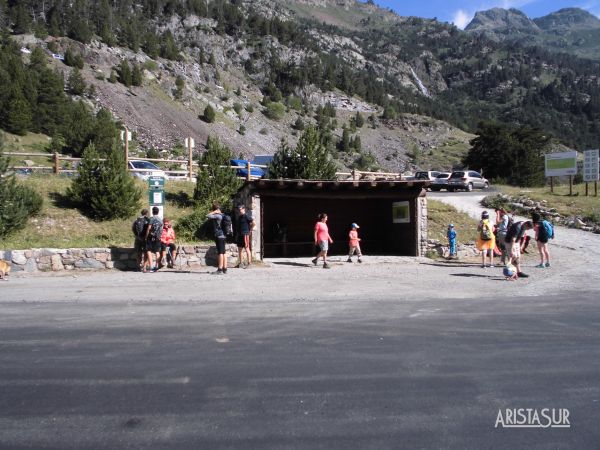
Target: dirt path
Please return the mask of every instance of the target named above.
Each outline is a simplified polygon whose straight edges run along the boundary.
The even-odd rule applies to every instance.
[[[549,246],[552,265],[552,276],[547,279],[547,287],[557,291],[569,289],[596,289],[598,264],[600,260],[600,235],[563,227],[557,227],[555,239],[551,241]],[[487,210],[492,213],[489,209],[481,206],[481,200],[489,193],[430,193],[428,197],[451,205],[477,219],[481,217],[482,211]],[[540,272],[549,273],[544,269],[528,268],[528,272],[533,275]],[[533,255],[537,255],[537,250],[534,245]]]

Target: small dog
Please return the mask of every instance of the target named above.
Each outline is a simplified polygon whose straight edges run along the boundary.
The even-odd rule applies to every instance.
[[[11,269],[11,265],[7,262],[3,260],[0,260],[0,279],[2,280],[9,281],[7,280],[8,274],[9,274]]]
[[[518,273],[516,267],[510,263],[507,263],[503,270],[503,273],[507,281],[516,281],[518,278]]]

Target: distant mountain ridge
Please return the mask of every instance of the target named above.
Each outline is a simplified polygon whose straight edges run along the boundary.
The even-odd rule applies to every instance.
[[[533,19],[528,18],[522,11],[513,8],[509,9],[493,8],[489,10],[477,12],[472,20],[464,30],[470,33],[483,34],[487,37],[496,41],[515,41],[526,46],[536,45],[549,50],[574,54],[578,56],[593,59],[600,60],[600,20],[592,14],[582,9],[574,8],[565,8],[542,17]]]

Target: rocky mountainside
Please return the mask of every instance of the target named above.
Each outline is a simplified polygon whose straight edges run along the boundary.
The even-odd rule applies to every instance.
[[[588,58],[600,59],[600,19],[580,8],[566,8],[539,18],[530,19],[522,12],[516,9],[495,8],[485,11],[478,12],[464,30],[471,33],[483,34],[491,40],[517,42],[523,45],[536,45],[553,51],[569,53]]]
[[[399,171],[416,168],[449,169],[459,163],[480,120],[491,120],[542,128],[568,145],[589,147],[600,144],[600,87],[598,63],[488,38],[486,34],[461,31],[449,24],[413,17],[402,17],[372,4],[353,0],[212,0],[208,2],[158,2],[139,0],[135,7],[128,1],[115,6],[104,0],[80,0],[69,7],[65,2],[12,1],[8,27],[21,47],[38,48],[55,55],[75,54],[83,58],[81,73],[88,88],[85,95],[67,86],[74,99],[82,99],[94,109],[105,108],[135,132],[140,149],[183,154],[180,145],[187,136],[195,137],[199,152],[208,135],[216,135],[239,155],[273,154],[283,138],[293,145],[304,127],[312,124],[322,129],[340,166],[366,169],[376,167]],[[541,26],[512,10],[508,14],[480,15],[481,23],[508,23],[520,31],[532,26],[545,33]],[[69,80],[75,68],[49,56],[49,62]],[[142,75],[138,84],[127,80],[131,67]],[[204,113],[208,106],[216,112],[214,120],[207,120]]]

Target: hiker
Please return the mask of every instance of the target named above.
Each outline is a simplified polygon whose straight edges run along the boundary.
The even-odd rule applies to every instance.
[[[512,223],[512,219],[506,211],[502,208],[495,209],[496,215],[496,244],[499,249],[501,253],[501,263],[505,264],[507,259],[506,256],[506,252],[505,239],[508,228]]]
[[[149,213],[148,209],[145,208],[141,210],[140,216],[133,222],[132,227],[132,231],[135,237],[134,244],[134,249],[136,253],[136,258],[138,270],[142,270],[143,268],[144,258],[146,250],[145,239],[145,235],[146,227],[148,223],[149,219],[148,217]]]
[[[211,220],[213,224],[215,243],[218,255],[217,271],[213,272],[213,274],[218,275],[227,274],[227,269],[226,242],[226,236],[223,230],[222,224],[225,214],[223,214],[218,203],[213,203],[212,207],[212,211],[207,214],[207,219]]]
[[[528,275],[522,272],[520,265],[521,250],[520,241],[524,237],[527,230],[533,229],[533,223],[530,221],[519,221],[513,223],[508,229],[505,238],[506,251],[508,259],[508,262],[512,263],[516,268],[518,277],[523,278],[529,277]]]
[[[327,223],[328,217],[326,213],[322,213],[318,215],[318,220],[314,228],[314,244],[319,247],[319,252],[316,257],[311,262],[316,266],[318,262],[319,257],[323,257],[323,268],[327,269],[331,268],[330,267],[327,262],[327,254],[330,242],[332,245],[333,241],[329,235]]]
[[[548,246],[549,239],[553,239],[553,228],[551,224],[545,220],[543,220],[540,214],[536,212],[532,212],[532,222],[534,223],[535,237],[540,258],[540,263],[534,267],[539,268],[549,268],[550,264]]]
[[[168,268],[173,268],[175,260],[177,255],[177,251],[176,246],[174,242],[176,238],[175,232],[169,219],[165,218],[163,225],[163,229],[161,237],[161,249],[160,258],[158,264],[159,269],[165,266],[164,262],[166,262]],[[167,249],[169,249],[169,254],[167,254]]]
[[[239,215],[237,221],[237,232],[238,264],[234,267],[239,268],[241,267],[246,268],[252,263],[252,258],[250,244],[250,239],[252,231],[255,229],[255,223],[251,214],[246,211],[245,205],[242,204],[237,207]],[[242,265],[242,253],[245,251],[247,259],[246,265]]]
[[[480,221],[477,229],[478,233],[477,244],[476,242],[477,248],[481,251],[482,263],[481,267],[484,268],[488,267],[493,268],[494,266],[493,261],[494,255],[493,251],[496,246],[496,240],[489,219],[489,215],[487,211],[484,211],[481,216],[481,221]],[[488,254],[490,260],[488,265],[486,267],[486,261]]]
[[[158,266],[153,266],[153,258],[157,256],[161,249],[161,238],[163,229],[163,225],[159,215],[160,210],[155,205],[152,209],[152,216],[147,223],[145,235],[146,251],[146,260],[142,269],[144,273],[148,271],[154,271],[158,270]],[[157,264],[158,262],[158,256],[157,258]]]
[[[449,258],[452,258],[457,256],[456,240],[457,234],[454,228],[454,226],[452,223],[448,225],[447,231],[447,235],[449,246]]]
[[[358,259],[358,263],[362,263],[362,255],[360,245],[361,240],[358,236],[358,231],[357,231],[360,227],[357,223],[351,223],[351,229],[349,233],[349,253],[348,257],[347,262],[352,263],[352,257],[356,252]]]

